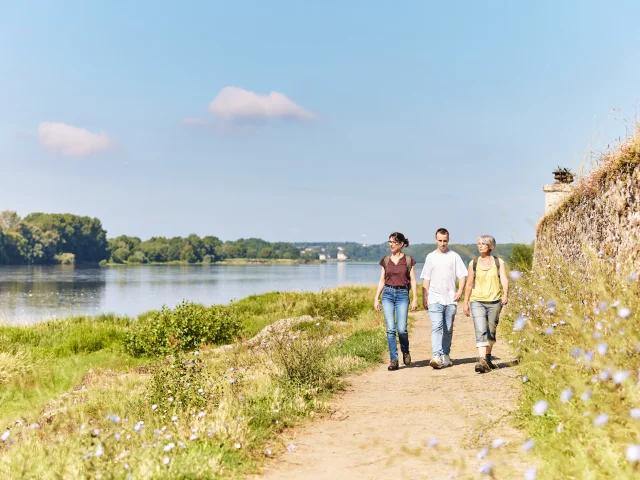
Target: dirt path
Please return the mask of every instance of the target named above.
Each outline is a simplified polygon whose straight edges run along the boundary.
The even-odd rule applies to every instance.
[[[411,350],[414,363],[395,372],[388,372],[385,364],[351,379],[351,386],[332,403],[332,414],[292,434],[290,440],[296,449],[273,460],[259,479],[395,479],[486,478],[478,469],[487,462],[492,462],[495,478],[522,478],[526,459],[520,448],[525,438],[511,426],[506,414],[514,409],[517,399],[518,371],[513,366],[513,355],[506,344],[499,340],[494,351],[500,370],[481,375],[475,373],[476,350],[472,320],[459,313],[455,319],[452,351],[453,367],[437,371],[427,365],[431,357],[430,325],[425,312],[417,312],[415,325],[410,331]],[[489,446],[495,439],[503,439],[506,444],[495,449]],[[483,447],[490,447],[488,457],[479,459],[478,454]]]

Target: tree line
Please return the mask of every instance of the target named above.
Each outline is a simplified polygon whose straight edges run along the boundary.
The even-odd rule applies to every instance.
[[[101,262],[124,263],[141,263],[181,261],[191,263],[211,263],[235,258],[258,259],[284,259],[297,260],[301,258],[300,250],[292,244],[284,242],[273,243],[254,238],[225,242],[214,236],[199,237],[193,233],[187,237],[153,237],[147,240],[123,235],[109,240],[100,219],[69,214],[32,213],[22,219],[15,211],[0,211],[0,264],[97,263]]]

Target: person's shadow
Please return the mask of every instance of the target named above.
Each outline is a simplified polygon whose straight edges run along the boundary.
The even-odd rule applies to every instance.
[[[409,365],[401,365],[400,368],[416,368],[429,367],[430,359],[414,361]],[[460,365],[475,363],[478,361],[478,357],[471,357],[467,358],[452,359],[453,366]],[[512,360],[496,363],[495,361],[494,363],[499,369],[512,367],[518,365],[518,360]],[[498,357],[495,357],[495,360],[502,360]]]

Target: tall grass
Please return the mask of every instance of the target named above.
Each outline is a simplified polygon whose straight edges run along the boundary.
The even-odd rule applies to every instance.
[[[510,330],[509,341],[519,355],[523,384],[523,397],[518,419],[521,425],[535,442],[534,452],[544,463],[537,478],[549,479],[568,478],[590,479],[613,478],[639,478],[640,435],[640,287],[636,275],[626,278],[616,277],[612,263],[592,258],[588,272],[581,272],[561,259],[540,256],[545,261],[514,284],[509,316],[503,326]],[[583,281],[585,274],[591,281]]]
[[[41,414],[33,412],[10,424],[10,436],[0,444],[0,478],[126,478],[129,473],[135,478],[216,478],[220,476],[238,476],[257,471],[261,464],[277,453],[294,447],[285,441],[287,429],[309,415],[322,412],[329,394],[342,387],[342,376],[380,361],[386,342],[379,316],[370,312],[350,314],[348,322],[320,318],[301,329],[273,329],[271,334],[278,340],[250,347],[243,343],[230,350],[221,350],[200,345],[198,349],[186,352],[178,348],[168,356],[156,358],[151,366],[122,372],[99,368],[83,374],[72,389],[48,401]],[[309,312],[311,294],[288,295],[273,294],[265,298],[236,302],[234,308],[243,308],[259,319],[272,314],[277,303],[281,318]],[[317,294],[327,302],[354,303],[359,310],[373,295],[373,289],[346,289],[329,294]],[[57,360],[83,359],[108,353],[101,349],[88,354],[77,354]],[[316,306],[323,300],[314,299]]]

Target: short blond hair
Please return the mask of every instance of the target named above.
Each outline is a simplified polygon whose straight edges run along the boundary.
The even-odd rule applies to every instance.
[[[496,242],[494,237],[490,235],[482,235],[478,237],[477,242],[480,243],[487,245],[490,249],[492,251],[494,250],[496,246]]]

